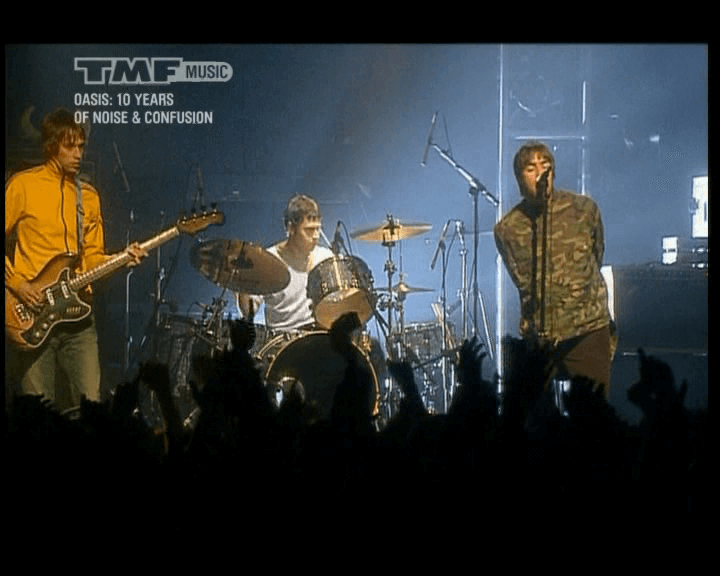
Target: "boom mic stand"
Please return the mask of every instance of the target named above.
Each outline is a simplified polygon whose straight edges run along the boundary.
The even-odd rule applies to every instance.
[[[473,264],[473,332],[476,336],[477,330],[478,307],[480,304],[480,298],[478,286],[478,259],[479,237],[478,224],[479,226],[479,196],[481,195],[493,205],[496,209],[500,206],[498,199],[490,193],[486,187],[475,177],[454,160],[448,152],[444,151],[436,144],[432,140],[432,130],[428,139],[428,146],[437,151],[439,155],[455,169],[469,184],[469,188],[468,192],[473,200],[474,223]],[[435,114],[433,117],[433,126],[435,121]],[[488,347],[488,351],[492,350]]]

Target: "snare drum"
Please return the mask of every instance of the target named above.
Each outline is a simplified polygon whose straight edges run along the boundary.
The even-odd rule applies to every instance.
[[[372,316],[375,306],[375,299],[372,274],[365,262],[354,256],[334,256],[325,260],[313,268],[308,275],[307,294],[313,304],[313,315],[320,328],[329,329],[336,320],[347,313],[356,312],[361,323],[365,324]]]
[[[343,380],[348,366],[346,358],[332,348],[329,332],[321,331],[298,333],[286,333],[278,335],[267,343],[259,354],[268,394],[275,405],[280,406],[291,389],[295,389],[300,395],[304,402],[311,410],[311,414],[321,419],[329,419],[336,390]],[[371,382],[371,404],[368,408],[374,417],[379,411],[379,390],[377,374],[367,355],[357,344],[353,343],[358,370],[368,374]]]

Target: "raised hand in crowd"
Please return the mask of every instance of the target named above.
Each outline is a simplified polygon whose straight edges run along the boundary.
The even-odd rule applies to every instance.
[[[362,325],[356,312],[351,312],[343,315],[334,322],[330,329],[330,340],[332,348],[336,351],[354,362],[352,335],[353,331],[361,327]]]
[[[479,414],[482,412],[491,415],[495,413],[497,403],[495,392],[492,388],[491,383],[482,380],[482,363],[486,355],[483,342],[476,337],[471,340],[465,340],[459,350],[457,365],[459,385],[455,393],[448,414],[474,414],[480,417],[486,417]]]
[[[250,320],[240,319],[228,320],[232,346],[233,350],[250,351],[255,342],[256,338],[255,324]]]
[[[388,368],[391,375],[399,386],[402,393],[401,410],[405,412],[412,418],[419,418],[426,415],[426,410],[416,384],[413,370],[409,362],[388,361]]]
[[[372,430],[372,412],[374,400],[374,388],[372,384],[372,377],[363,364],[358,361],[360,352],[353,346],[352,337],[353,331],[361,327],[357,313],[351,312],[340,317],[333,324],[330,330],[330,342],[333,349],[344,357],[347,364],[344,377],[336,389],[333,400],[330,419],[334,426],[354,435],[367,435]]]
[[[646,355],[643,349],[639,349],[640,380],[630,388],[627,393],[628,399],[642,410],[646,420],[652,421],[677,409],[681,409],[688,386],[687,382],[683,382],[680,390],[676,390],[674,376],[669,365],[655,357]]]
[[[141,365],[138,376],[139,380],[148,386],[156,395],[161,408],[162,414],[165,422],[168,439],[169,450],[175,450],[181,448],[182,444],[183,430],[182,421],[172,396],[170,375],[167,364],[153,363],[146,363]]]

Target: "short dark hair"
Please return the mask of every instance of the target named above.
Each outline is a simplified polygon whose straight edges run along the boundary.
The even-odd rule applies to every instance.
[[[539,141],[533,140],[527,142],[519,148],[514,158],[513,167],[516,179],[520,182],[521,174],[528,163],[536,153],[542,154],[541,156],[550,160],[553,173],[555,173],[555,160],[551,151],[547,145]]]
[[[72,143],[80,139],[85,140],[85,128],[80,124],[76,123],[73,114],[66,109],[59,108],[45,116],[42,123],[43,139],[43,148],[46,158],[51,158],[58,154],[60,144],[67,143]]]
[[[314,217],[319,219],[321,215],[319,207],[315,200],[308,196],[300,194],[292,197],[288,202],[284,215],[284,220],[285,228],[288,229],[291,224],[299,224],[308,216]]]

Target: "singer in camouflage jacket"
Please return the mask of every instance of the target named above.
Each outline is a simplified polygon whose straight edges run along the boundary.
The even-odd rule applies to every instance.
[[[497,223],[494,230],[496,245],[511,278],[518,289],[521,307],[520,331],[523,337],[549,343],[559,363],[566,363],[570,374],[585,374],[602,386],[607,394],[609,389],[610,367],[617,340],[609,312],[607,287],[601,272],[604,253],[604,230],[599,207],[591,198],[568,191],[554,188],[554,156],[544,144],[532,141],[521,148],[515,157],[515,172],[523,199]],[[545,264],[544,319],[541,310],[542,288],[543,228],[545,204],[547,207],[547,258]]]
[[[600,270],[603,261],[604,247],[603,224],[598,206],[591,198],[561,190],[554,190],[549,202],[546,274],[546,299],[544,333],[554,342],[570,339],[609,325],[608,291]],[[521,202],[506,215],[495,227],[495,239],[500,254],[511,277],[519,292],[521,304],[521,319],[520,330],[523,336],[530,336],[536,327],[541,327],[541,311],[540,307],[543,223],[543,216],[525,202]],[[536,290],[532,287],[534,242],[537,246],[537,259]]]

